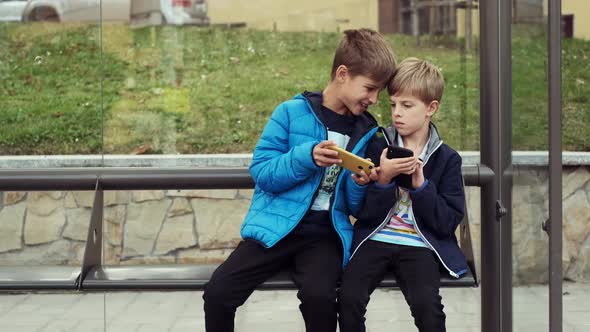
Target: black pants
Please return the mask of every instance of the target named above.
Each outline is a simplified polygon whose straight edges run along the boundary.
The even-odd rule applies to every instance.
[[[340,332],[365,332],[365,314],[370,295],[384,277],[388,269],[393,269],[400,288],[408,304],[416,326],[423,332],[445,331],[445,316],[439,293],[440,281],[440,275],[439,266],[434,253],[431,249],[391,244],[368,240],[356,252],[344,271],[338,299],[339,305],[339,320]]]
[[[299,290],[297,295],[301,303],[299,307],[304,319],[307,332],[325,332],[336,331],[337,320],[336,291],[337,284],[342,272],[342,244],[336,233],[322,237],[289,235],[271,248],[265,248],[260,244],[251,240],[242,241],[224,263],[219,266],[206,286],[203,297],[205,315],[206,331],[211,332],[234,331],[234,319],[236,308],[243,304],[258,285],[285,267],[291,267],[293,279]]]

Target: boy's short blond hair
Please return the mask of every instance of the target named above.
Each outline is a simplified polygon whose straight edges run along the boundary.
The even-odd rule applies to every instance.
[[[382,84],[386,84],[392,78],[396,65],[396,60],[392,48],[380,33],[370,29],[363,28],[363,29],[348,30],[344,31],[344,35],[335,53],[331,74],[331,79],[335,79],[336,71],[340,65],[345,65],[352,76],[362,75]]]
[[[444,88],[444,79],[442,74],[439,69],[430,62],[416,58],[411,57],[403,60],[398,66],[395,72],[392,80],[388,84],[387,89],[390,96],[400,93],[405,94],[409,94],[419,99],[426,104],[435,101],[441,102]]]

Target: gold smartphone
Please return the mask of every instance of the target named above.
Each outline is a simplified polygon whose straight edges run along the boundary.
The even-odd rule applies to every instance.
[[[359,175],[362,170],[368,175],[375,166],[371,161],[362,158],[350,152],[335,145],[326,147],[338,152],[339,157],[342,161],[340,166],[349,170]]]

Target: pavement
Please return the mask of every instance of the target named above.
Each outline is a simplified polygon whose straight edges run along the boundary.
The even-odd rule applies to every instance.
[[[13,332],[68,331],[151,332],[204,331],[202,291],[144,291],[140,292],[124,292],[94,293],[90,292],[12,293],[0,293],[0,331]],[[243,307],[239,308],[236,317],[236,331],[277,332],[304,332],[304,326],[299,310],[295,291],[255,291]],[[393,332],[417,331],[402,295],[398,290],[378,289],[372,296],[367,315],[367,332]],[[549,298],[547,284],[513,288],[513,332],[536,332],[549,331]],[[480,288],[446,288],[441,290],[447,318],[447,331],[468,332],[481,331]],[[563,283],[563,332],[590,332],[590,284],[576,283]]]

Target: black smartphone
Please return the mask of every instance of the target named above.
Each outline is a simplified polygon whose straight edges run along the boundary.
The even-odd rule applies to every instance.
[[[388,159],[412,157],[414,154],[412,150],[406,148],[390,145],[388,147],[387,155],[386,155]]]
[[[388,149],[386,156],[388,159],[412,157],[414,154],[412,150],[406,148],[390,145],[389,144]],[[396,181],[397,185],[409,189],[413,189],[412,184],[412,176],[407,174],[401,174],[392,179]]]

